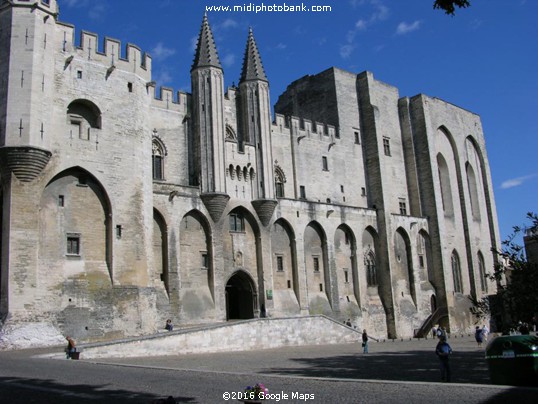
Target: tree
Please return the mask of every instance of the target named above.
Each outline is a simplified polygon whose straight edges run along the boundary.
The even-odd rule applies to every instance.
[[[502,251],[493,250],[498,256],[498,264],[490,278],[496,281],[498,286],[498,292],[494,299],[499,303],[492,305],[491,296],[478,300],[471,298],[473,305],[470,310],[478,320],[489,315],[498,318],[502,318],[502,328],[510,327],[516,320],[531,323],[536,319],[538,307],[538,262],[529,261],[524,248],[516,242],[516,237],[524,233],[525,228],[514,226],[512,235],[502,242]],[[538,229],[538,215],[534,213],[527,213],[527,219],[532,223],[527,229]]]
[[[435,9],[439,9],[444,10],[447,15],[455,15],[455,7],[461,8],[465,8],[471,5],[469,0],[435,0],[433,7]]]

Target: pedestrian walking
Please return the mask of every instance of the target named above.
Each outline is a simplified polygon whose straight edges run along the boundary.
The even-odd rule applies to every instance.
[[[364,329],[362,335],[362,341],[363,353],[368,353],[368,343],[369,339],[372,339],[378,342],[379,342],[379,340],[375,338],[368,335],[366,329]]]
[[[483,338],[483,330],[478,326],[476,326],[475,331],[475,339],[478,345],[478,347],[480,347],[482,346]]]
[[[65,350],[66,352],[66,357],[67,359],[71,359],[76,351],[76,344],[74,339],[69,336],[67,336],[66,339],[68,343],[67,342],[67,346]]]
[[[487,343],[489,332],[489,330],[487,326],[488,325],[484,325],[482,329],[482,331],[483,341]]]
[[[440,337],[438,344],[437,344],[435,352],[438,357],[440,362],[441,378],[442,382],[451,382],[451,374],[449,362],[449,358],[452,353],[452,350],[450,346],[447,342],[446,337]]]

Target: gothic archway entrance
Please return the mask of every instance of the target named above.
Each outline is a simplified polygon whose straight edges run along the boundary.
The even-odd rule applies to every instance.
[[[435,312],[437,308],[437,304],[435,295],[432,294],[430,300],[431,308],[431,312],[433,313]]]
[[[226,299],[226,308],[227,320],[242,319],[249,319],[254,318],[254,307],[257,307],[257,297],[253,280],[245,271],[238,271],[227,282],[225,291]]]

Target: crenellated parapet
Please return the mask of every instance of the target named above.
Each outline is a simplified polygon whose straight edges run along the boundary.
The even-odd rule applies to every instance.
[[[188,105],[190,98],[190,94],[180,91],[174,92],[174,90],[168,87],[161,87],[157,90],[156,83],[152,81],[146,84],[148,93],[152,100],[151,104],[153,107],[160,108],[183,113],[187,113],[188,109]]]
[[[330,143],[334,141],[335,138],[339,138],[339,134],[338,129],[334,126],[293,116],[290,117],[279,114],[275,114],[275,118],[272,124],[272,131],[286,135],[291,135],[291,128],[293,128],[293,134],[300,140],[304,138],[309,138],[319,140],[326,140]]]
[[[142,51],[138,46],[128,43],[123,54],[121,41],[111,38],[105,37],[101,47],[99,45],[99,38],[97,34],[86,31],[81,31],[78,45],[75,40],[75,27],[72,25],[58,22],[57,27],[59,31],[58,41],[60,42],[57,44],[61,51],[65,53],[67,57],[77,55],[85,60],[100,63],[107,67],[113,66],[118,69],[137,74],[149,82],[151,79],[152,57],[147,53]]]

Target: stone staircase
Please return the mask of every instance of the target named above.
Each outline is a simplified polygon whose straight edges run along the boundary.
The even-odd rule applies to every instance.
[[[267,318],[246,320],[207,325],[194,326],[147,336],[124,339],[111,342],[105,342],[80,345],[82,359],[148,356],[158,356],[188,354],[268,349],[289,346],[313,345],[350,343],[357,342],[361,336],[358,331],[323,315],[286,318]]]

